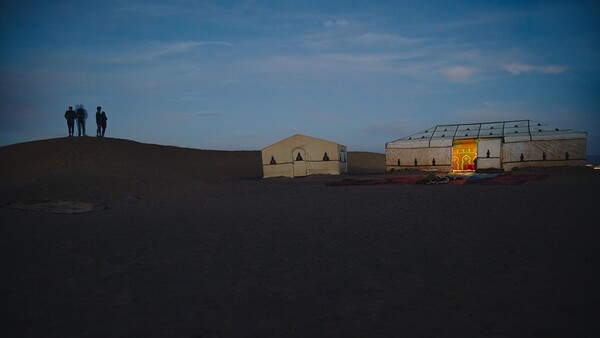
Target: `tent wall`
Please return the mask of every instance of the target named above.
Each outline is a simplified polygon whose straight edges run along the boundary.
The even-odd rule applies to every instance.
[[[263,168],[263,178],[283,176],[291,177],[320,174],[338,175],[347,170],[346,159],[346,147],[333,142],[323,140],[303,135],[295,135],[267,147],[261,151]],[[298,161],[297,158],[299,152],[303,160]],[[271,164],[272,157],[276,164]],[[328,160],[324,160],[326,153]]]
[[[266,166],[263,162],[263,178],[274,177],[281,177],[279,176],[288,177],[294,177],[293,162],[278,164],[273,165],[267,164]]]
[[[436,171],[452,171],[452,147],[404,148],[386,148],[386,171],[402,169],[437,170]],[[435,158],[435,165],[432,163]],[[416,159],[417,163],[415,166],[415,160]],[[398,160],[400,164],[398,166]]]
[[[478,140],[477,145],[477,169],[501,169],[502,167],[501,161],[502,143],[502,138],[494,138],[492,139],[482,139]]]
[[[516,167],[564,166],[579,165],[585,165],[586,139],[580,138],[581,139],[559,140],[551,140],[518,142],[504,143],[502,146],[502,165],[504,170],[511,170]],[[523,153],[523,159],[520,158]]]
[[[341,170],[339,161],[333,161],[329,161],[309,162],[306,163],[307,167],[307,175],[325,174],[330,175],[339,175],[341,172]]]

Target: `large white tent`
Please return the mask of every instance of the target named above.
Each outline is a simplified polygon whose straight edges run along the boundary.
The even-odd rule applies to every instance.
[[[411,168],[416,169],[442,171],[502,170],[506,171],[524,167],[585,165],[587,133],[558,128],[540,122],[529,120],[443,125],[439,125],[391,142],[386,143],[386,171]]]
[[[299,134],[292,136],[266,147],[261,152],[262,156],[263,174],[264,178],[281,176],[290,177],[299,177],[318,174],[338,175],[347,171],[347,151],[346,146],[333,142]]]

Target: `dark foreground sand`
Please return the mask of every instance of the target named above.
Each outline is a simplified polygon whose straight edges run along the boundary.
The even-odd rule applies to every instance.
[[[0,334],[4,337],[595,337],[600,335],[599,208],[600,171],[587,168],[530,169],[526,172],[549,173],[548,179],[518,186],[432,185],[326,186],[341,177],[322,177],[261,179],[260,152],[205,151],[143,144],[117,139],[77,138],[39,141],[0,148],[0,244],[2,319]],[[83,214],[71,215],[9,209],[6,204],[41,198],[58,199],[106,204],[109,209]],[[349,153],[350,177],[384,177],[382,154]]]

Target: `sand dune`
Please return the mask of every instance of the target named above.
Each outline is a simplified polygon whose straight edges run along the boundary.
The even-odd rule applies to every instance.
[[[12,162],[10,166],[2,166],[3,173],[14,175],[29,175],[43,172],[48,174],[57,173],[63,173],[67,170],[89,171],[104,170],[122,170],[126,172],[137,170],[141,173],[149,171],[171,172],[175,170],[176,174],[189,175],[207,178],[222,177],[262,177],[260,151],[226,151],[204,150],[147,144],[121,139],[86,137],[76,138],[62,138],[17,144],[0,148],[0,155]]]
[[[206,150],[147,144],[121,139],[88,137],[76,138],[61,138],[22,143],[0,148],[0,157],[7,160],[0,168],[0,174],[16,177],[24,177],[40,175],[64,174],[66,172],[75,172],[118,171],[122,173],[146,174],[156,172],[173,175],[183,175],[205,179],[224,178],[262,178],[262,168],[260,151],[228,151]],[[349,174],[380,173],[385,172],[385,155],[365,152],[349,152]]]
[[[36,192],[36,198],[50,194],[55,191],[69,192],[77,197],[93,194],[95,189],[100,194],[122,195],[131,192],[134,196],[150,190],[156,193],[166,193],[176,187],[201,189],[208,182],[236,179],[262,179],[262,167],[260,151],[229,151],[207,150],[148,144],[122,139],[87,137],[53,139],[22,143],[0,148],[0,156],[3,160],[0,170],[0,176],[12,178],[6,182],[5,188],[13,191],[13,196],[27,186]],[[349,152],[349,174],[383,173],[385,169],[385,156],[381,154],[358,152]]]
[[[262,179],[259,151],[211,151],[152,145],[117,139],[79,138],[36,141],[0,148],[0,205],[38,199],[99,203],[109,208],[75,215],[0,208],[0,240],[2,336],[87,337],[465,337],[597,336],[600,329],[597,319],[597,263],[600,259],[597,241],[600,231],[593,221],[600,218],[596,197],[600,187],[600,171],[587,168],[551,168],[526,170],[549,175],[547,179],[514,186],[436,185],[327,186],[340,178],[385,177],[383,154],[348,153],[350,174],[337,176]],[[409,170],[392,175],[414,175]]]
[[[208,182],[221,179],[244,178],[261,178],[262,174],[260,151],[225,151],[203,150],[140,143],[121,139],[87,137],[55,139],[23,143],[0,148],[0,157],[5,159],[0,167],[0,176],[12,178],[6,184],[6,188],[19,195],[24,186],[35,192],[35,198],[44,198],[56,191],[60,191],[70,196],[81,197],[88,195],[108,195],[113,196],[169,193],[181,188],[191,188],[200,189]]]

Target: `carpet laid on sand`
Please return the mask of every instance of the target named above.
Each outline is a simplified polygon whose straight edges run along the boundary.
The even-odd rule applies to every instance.
[[[107,209],[106,205],[72,201],[56,200],[32,200],[8,205],[7,207],[15,209],[39,211],[54,213],[71,214],[75,214],[84,213]]]
[[[528,181],[543,180],[549,175],[545,174],[514,174],[510,173],[492,174],[481,174],[477,173],[469,176],[455,176],[451,175],[445,176],[425,175],[395,177],[375,179],[343,179],[339,181],[325,183],[330,186],[345,186],[368,185],[374,185],[397,184],[403,185],[422,184],[444,184],[461,185],[465,184],[472,185],[521,185]]]

